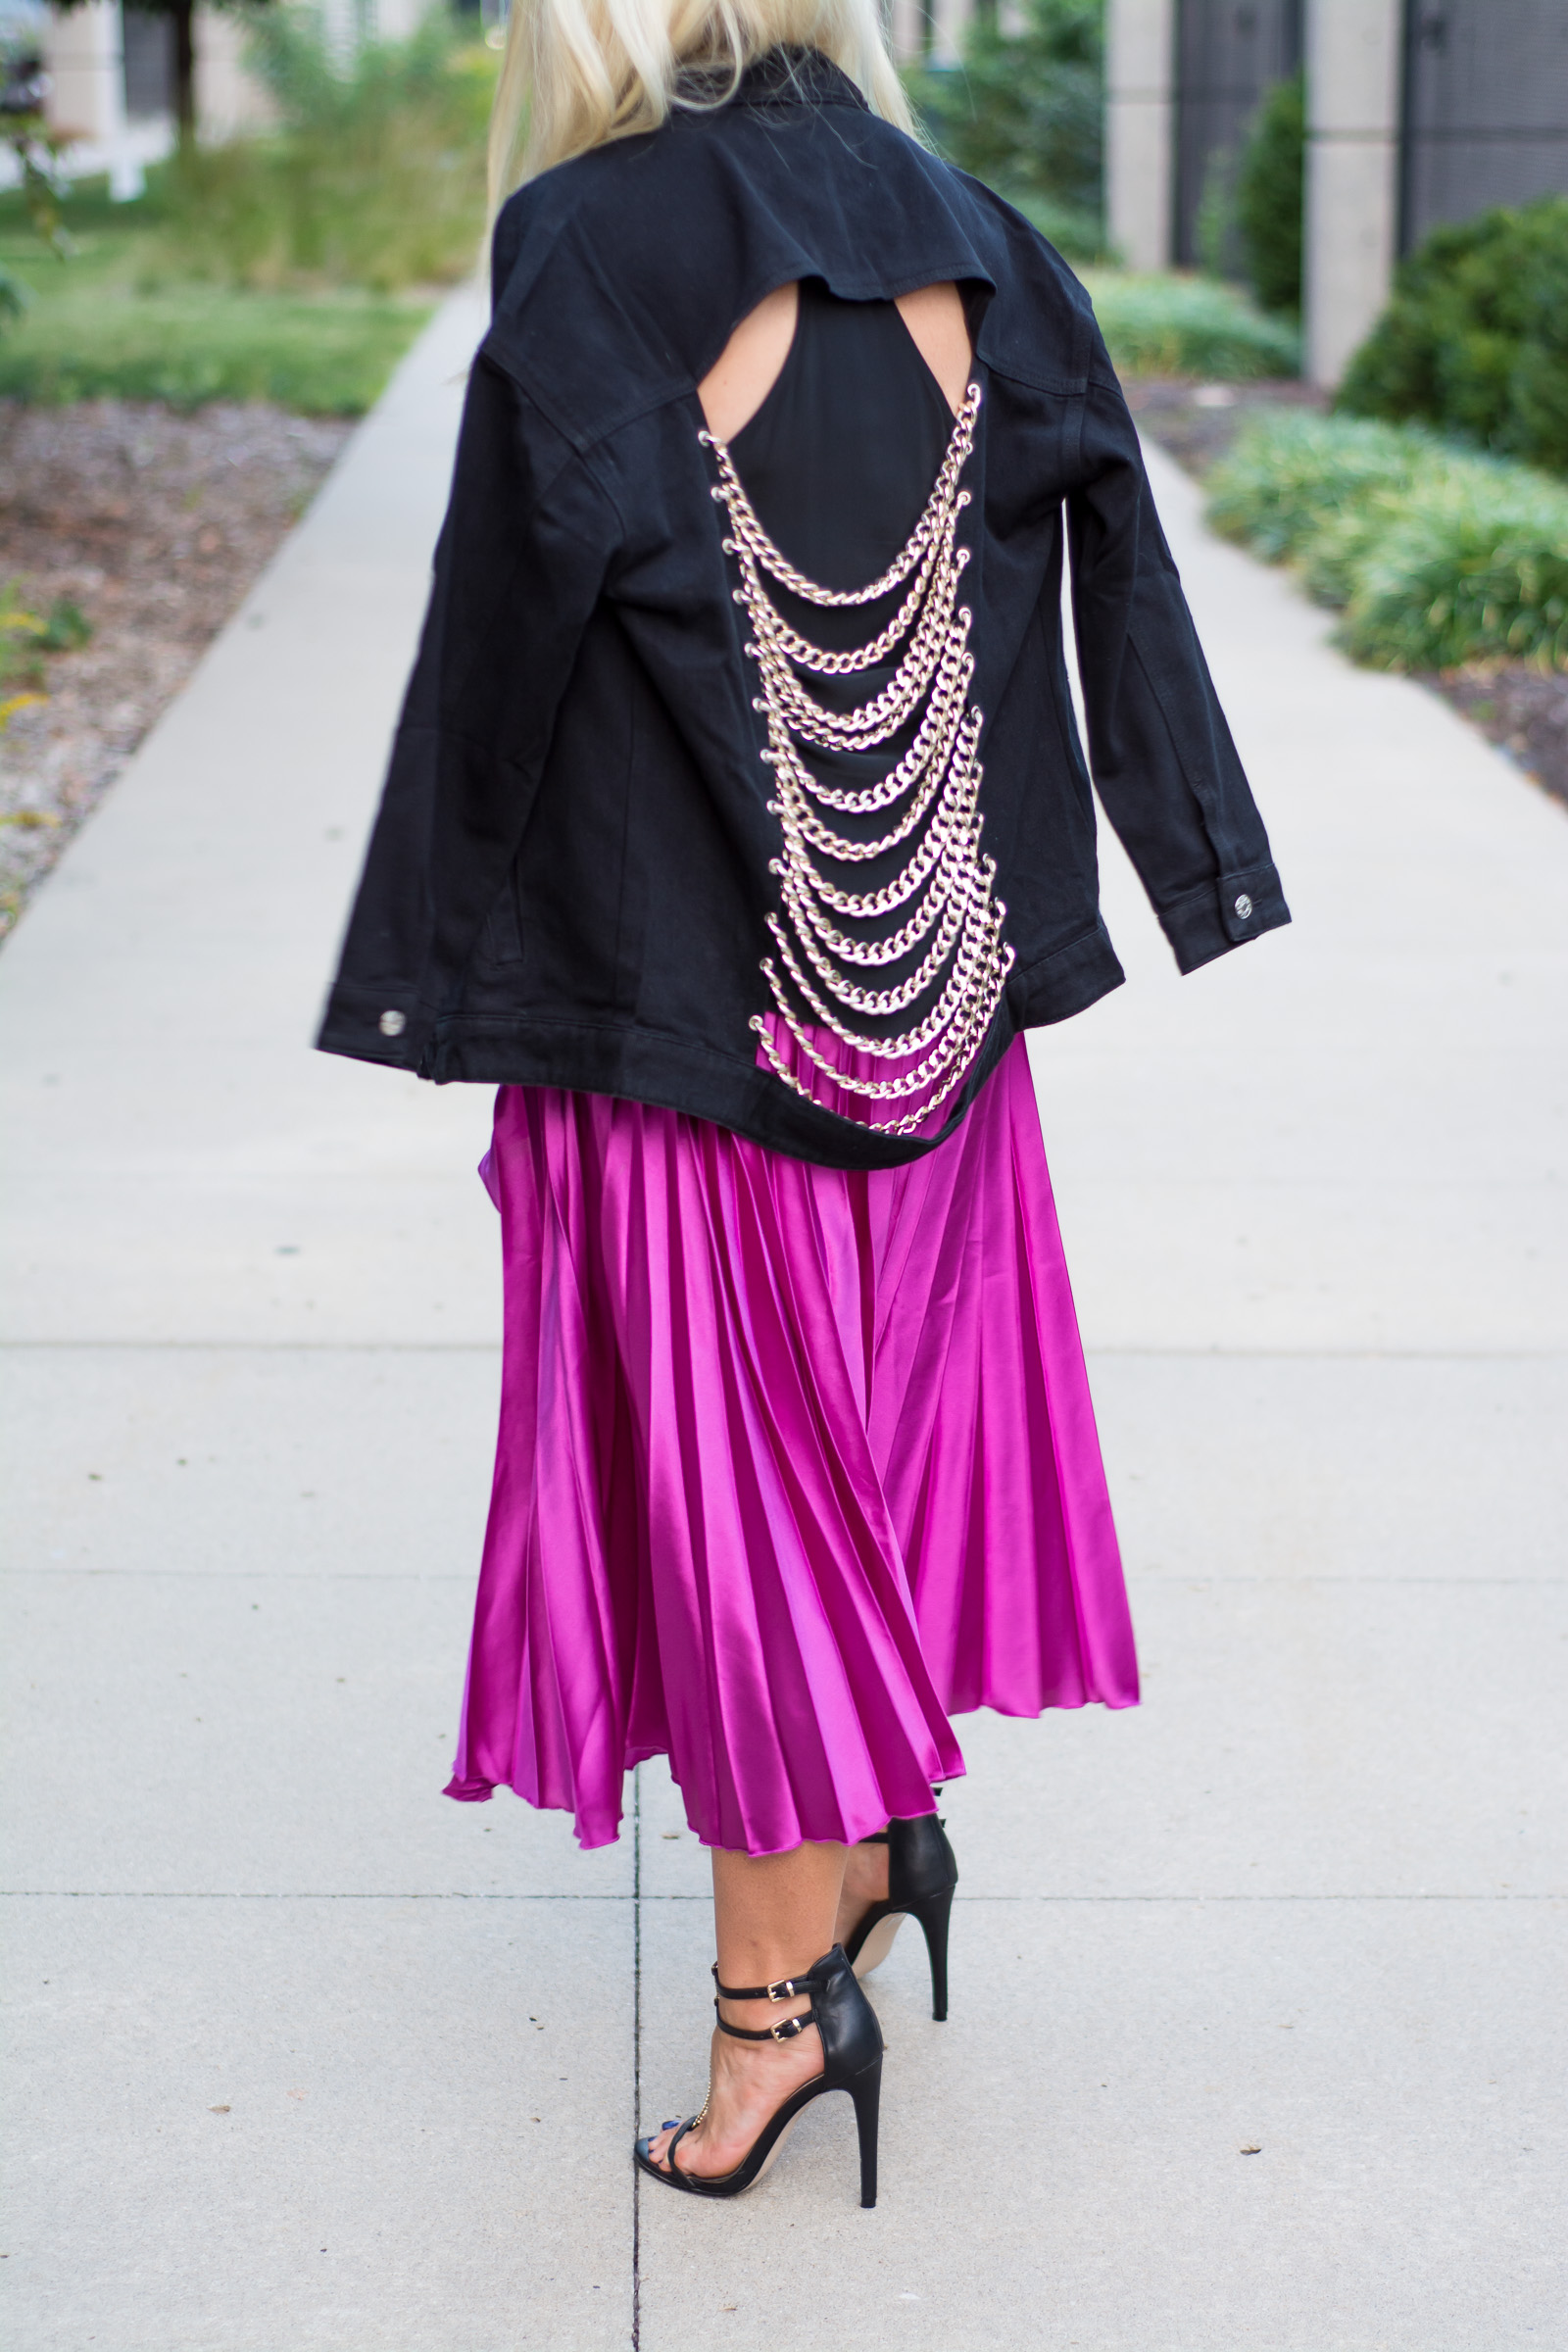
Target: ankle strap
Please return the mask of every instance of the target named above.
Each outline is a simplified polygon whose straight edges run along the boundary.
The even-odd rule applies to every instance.
[[[714,2004],[716,2023],[720,2032],[731,2037],[755,2041],[770,2040],[780,2042],[798,2037],[809,2026],[820,2022],[814,2005],[804,2012],[795,2014],[766,2029],[746,2029],[731,2025],[723,2018],[716,1998]]]
[[[730,2037],[756,2041],[770,2040],[780,2042],[798,2037],[810,2025],[819,2023],[814,2003],[806,2010],[765,2029],[745,2029],[731,2024],[723,2018],[718,2000],[766,2000],[774,2002],[802,1995],[809,1995],[820,1989],[820,1980],[810,1971],[758,1987],[735,1988],[721,1984],[716,1963],[710,1968],[718,1996],[713,2003],[718,2030]]]
[[[719,1980],[717,1966],[714,1962],[710,1970],[718,1996],[730,2000],[756,2000],[766,1999],[772,2002],[813,1993],[822,1987],[820,1979],[811,1971],[804,1972],[797,1977],[782,1979],[761,1986],[738,1988],[725,1985]]]

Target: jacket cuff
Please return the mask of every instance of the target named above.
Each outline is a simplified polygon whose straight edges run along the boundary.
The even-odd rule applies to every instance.
[[[1276,868],[1271,863],[1227,873],[1159,910],[1159,919],[1184,975],[1268,931],[1292,921]]]
[[[362,983],[338,983],[331,992],[316,1043],[318,1050],[392,1066],[416,1070],[434,1026],[434,1016],[418,1003],[406,986],[390,984],[381,989]]]

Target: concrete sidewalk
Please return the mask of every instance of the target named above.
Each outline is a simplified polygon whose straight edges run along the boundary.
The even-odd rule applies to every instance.
[[[1489,2352],[1568,2342],[1563,2253],[1568,1586],[1568,820],[1419,688],[1348,669],[1287,582],[1202,536],[1191,485],[1155,458],[1160,503],[1285,873],[1297,926],[1182,983],[1114,845],[1105,846],[1107,912],[1132,985],[1035,1046],[1042,1103],[1126,1550],[1148,1684],[1142,1711],[961,1726],[971,1776],[947,1797],[962,1867],[952,2024],[932,2027],[908,1936],[874,1984],[890,2045],[881,2206],[858,2211],[848,2113],[812,2111],[763,2189],[733,2208],[634,2192],[631,2132],[700,2099],[710,1951],[705,1866],[662,1771],[645,1768],[622,1844],[584,1858],[558,1818],[443,1803],[494,1427],[498,1293],[494,1218],[474,1177],[488,1101],[310,1054],[307,1043],[351,888],[420,607],[475,309],[445,310],[298,531],[0,957],[10,1830],[4,1908],[14,2003],[1,2337],[9,2352],[515,2352],[1072,2347],[1088,2352]]]

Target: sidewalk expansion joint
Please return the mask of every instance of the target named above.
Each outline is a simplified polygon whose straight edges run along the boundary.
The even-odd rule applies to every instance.
[[[649,1903],[710,1903],[711,1891],[652,1893],[638,1887],[617,1893],[510,1893],[477,1891],[324,1890],[246,1890],[25,1888],[0,1889],[0,1900],[225,1902],[321,1902],[626,1903],[633,1906],[635,1966],[634,2010],[640,2021],[640,1932],[642,1907]],[[961,1907],[1004,1903],[1085,1907],[1121,1904],[1207,1906],[1214,1905],[1429,1903],[1502,1905],[1568,1902],[1567,1886],[1558,1890],[1476,1892],[1446,1890],[1200,1893],[957,1893],[956,1903]]]
[[[1084,1343],[1087,1360],[1218,1361],[1459,1363],[1566,1362],[1568,1353],[1562,1347],[1515,1345],[1442,1346],[1405,1348],[1363,1345],[1222,1346],[1173,1347]],[[502,1355],[502,1341],[372,1339],[251,1338],[0,1337],[0,1351],[223,1352],[269,1354]]]

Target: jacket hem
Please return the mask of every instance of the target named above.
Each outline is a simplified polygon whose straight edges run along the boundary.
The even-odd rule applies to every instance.
[[[1098,918],[1093,928],[1065,946],[1013,971],[1007,989],[1008,1007],[1015,1030],[1051,1025],[1077,1014],[1125,982],[1125,975],[1102,920]]]
[[[546,1086],[627,1099],[710,1121],[787,1156],[849,1170],[893,1167],[922,1158],[952,1130],[1013,1036],[1013,1025],[1000,1018],[969,1072],[954,1118],[930,1138],[890,1137],[808,1102],[753,1062],[674,1036],[627,1025],[455,1014],[440,1020],[420,1073],[438,1083],[466,1082]]]
[[[988,1038],[969,1070],[954,1112],[937,1133],[923,1138],[890,1137],[804,1101],[760,1066],[720,1050],[620,1021],[568,1021],[546,1016],[460,1014],[432,1018],[406,991],[339,983],[316,1043],[320,1051],[416,1071],[434,1082],[546,1086],[633,1100],[709,1120],[788,1156],[845,1169],[875,1169],[908,1164],[924,1156],[953,1132],[1017,1033],[1069,1018],[1122,983],[1125,977],[1102,920],[1080,938],[1014,971]],[[397,1034],[388,1037],[371,1009],[401,995],[407,1010]]]

